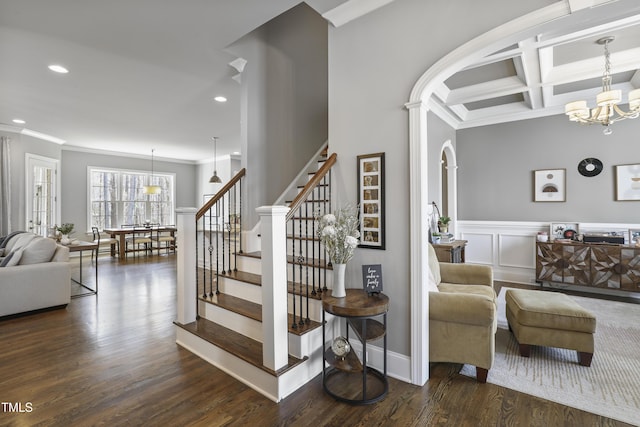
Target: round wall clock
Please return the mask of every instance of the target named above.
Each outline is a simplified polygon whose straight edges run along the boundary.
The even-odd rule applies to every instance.
[[[603,169],[603,164],[599,159],[595,158],[586,158],[579,162],[578,166],[578,170],[580,174],[586,177],[593,177],[599,174]]]

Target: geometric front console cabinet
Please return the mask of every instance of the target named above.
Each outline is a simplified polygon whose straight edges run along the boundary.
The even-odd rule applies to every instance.
[[[552,282],[601,288],[640,292],[640,247],[613,244],[573,242],[569,243],[549,242],[536,242],[536,282]]]

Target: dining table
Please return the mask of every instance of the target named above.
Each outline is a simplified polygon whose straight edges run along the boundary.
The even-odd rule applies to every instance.
[[[144,225],[132,227],[108,228],[104,228],[103,232],[110,235],[112,238],[116,238],[119,242],[118,247],[118,258],[121,260],[126,260],[126,237],[129,235],[140,234],[144,234],[146,235],[156,233],[169,232],[173,238],[177,229],[175,226],[159,225],[148,226]],[[115,243],[111,245],[111,254],[113,257],[116,253]]]

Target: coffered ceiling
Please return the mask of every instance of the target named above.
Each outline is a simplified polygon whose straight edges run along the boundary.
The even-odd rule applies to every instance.
[[[601,91],[604,68],[604,48],[596,41],[606,36],[615,36],[615,41],[610,46],[613,80],[612,88],[623,90],[623,103],[627,102],[626,95],[629,91],[640,87],[640,15],[629,16],[608,20],[601,14],[608,9],[602,5],[599,18],[594,18],[591,25],[558,27],[482,58],[470,66],[456,73],[439,85],[431,101],[431,106],[437,114],[455,128],[460,129],[511,121],[522,120],[564,113],[564,105],[568,102],[587,99],[589,107],[594,107],[596,94]]]

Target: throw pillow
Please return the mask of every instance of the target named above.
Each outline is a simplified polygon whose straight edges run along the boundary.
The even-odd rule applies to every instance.
[[[0,264],[0,267],[9,267],[13,266],[18,265],[19,262],[22,256],[24,248],[19,248],[14,251],[10,252],[2,261]]]
[[[0,249],[4,249],[8,243],[12,238],[18,234],[25,233],[25,231],[15,231],[0,239]]]
[[[24,251],[19,263],[21,265],[25,265],[49,262],[53,256],[57,246],[55,240],[38,236],[32,240],[24,247]]]
[[[29,242],[38,236],[32,233],[22,233],[14,236],[15,237],[10,238],[5,248],[5,254],[7,254],[14,250],[15,250],[21,247],[25,247]]]

